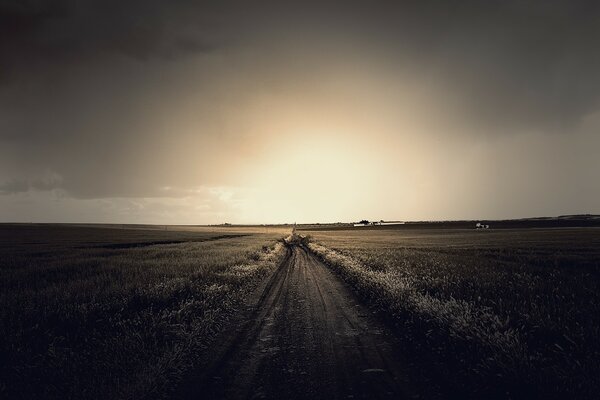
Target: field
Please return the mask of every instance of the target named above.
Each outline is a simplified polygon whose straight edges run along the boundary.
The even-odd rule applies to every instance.
[[[600,228],[518,229],[487,230],[383,227],[303,230],[290,237],[290,227],[194,227],[47,225],[0,225],[0,397],[9,399],[54,398],[118,399],[151,398],[291,398],[594,398],[600,387]]]
[[[85,228],[68,226],[3,225],[0,231],[0,398],[155,398],[164,395],[194,363],[196,354],[202,351],[258,283],[275,269],[284,253],[282,244],[277,241],[283,236],[282,232],[260,233],[263,228],[225,231],[217,229],[194,229],[183,231]]]
[[[592,398],[600,389],[600,345],[598,341],[600,326],[600,230],[596,228],[575,229],[535,229],[479,231],[469,230],[408,230],[388,229],[320,231],[302,232],[313,237],[308,247],[323,259],[373,308],[380,311],[410,345],[413,357],[422,360],[425,375],[433,376],[448,392],[459,396],[529,397]]]

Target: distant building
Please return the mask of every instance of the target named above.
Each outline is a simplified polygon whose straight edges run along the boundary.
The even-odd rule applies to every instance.
[[[366,220],[363,220],[353,225],[356,227],[372,226],[393,225],[400,225],[405,224],[405,222],[399,221],[391,221],[387,222],[382,220],[378,221],[371,222]]]

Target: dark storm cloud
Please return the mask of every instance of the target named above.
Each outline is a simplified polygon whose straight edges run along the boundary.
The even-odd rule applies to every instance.
[[[44,1],[4,1],[0,2],[0,61],[5,76],[10,73],[35,72],[43,68],[59,67],[78,62],[90,57],[95,59],[115,53],[142,59],[157,57],[171,59],[190,53],[212,52],[218,45],[211,41],[210,32],[202,31],[210,21],[207,19],[212,11],[208,7],[192,6],[183,2],[139,1],[54,0]],[[185,14],[192,10],[196,20],[190,20]]]
[[[61,177],[55,174],[45,174],[45,176],[30,180],[25,180],[13,179],[7,182],[0,184],[0,195],[7,195],[27,192],[31,190],[42,191],[49,191],[62,188],[62,181]]]
[[[5,81],[12,74],[23,75],[39,73],[40,69],[56,68],[65,69],[88,58],[99,59],[121,54],[143,60],[158,58],[173,59],[184,55],[214,51],[227,40],[240,40],[259,31],[267,31],[263,41],[275,41],[292,31],[297,32],[296,42],[303,32],[316,44],[323,41],[331,46],[354,42],[362,35],[371,35],[373,46],[387,53],[398,51],[398,63],[403,63],[408,58],[429,77],[452,90],[473,118],[493,123],[513,121],[517,127],[557,130],[572,128],[579,118],[598,106],[600,55],[600,14],[597,1],[467,1],[343,2],[303,2],[302,6],[289,2],[258,2],[250,6],[244,2],[142,1],[59,0],[51,1],[2,1],[0,5],[0,63]]]
[[[33,190],[51,190],[43,176],[45,170],[58,171],[65,179],[57,186],[74,196],[85,198],[112,196],[131,196],[160,195],[159,186],[166,184],[164,176],[146,177],[143,170],[155,175],[158,170],[142,166],[159,149],[148,141],[154,133],[143,122],[174,98],[166,93],[182,62],[190,58],[211,54],[225,46],[225,40],[214,20],[218,11],[214,3],[147,1],[54,0],[46,1],[0,1],[0,185],[0,193],[10,194]]]
[[[582,116],[599,108],[600,75],[596,73],[600,68],[600,9],[597,2],[577,1],[540,1],[466,2],[439,3],[439,7],[422,9],[417,13],[421,16],[428,15],[426,24],[418,23],[416,51],[424,55],[422,65],[456,92],[456,98],[463,100],[473,119],[491,123],[509,131],[515,129],[533,129],[552,132],[573,130]],[[483,126],[492,131],[494,126]]]
[[[437,88],[446,103],[458,111],[460,124],[447,131],[465,131],[474,138],[514,135],[522,131],[573,134],[584,117],[600,108],[600,13],[596,1],[496,1],[314,2],[212,2],[141,0],[122,1],[83,0],[15,1],[0,0],[0,172],[1,194],[60,188],[79,198],[160,196],[163,186],[189,187],[220,179],[218,167],[210,168],[220,150],[225,158],[235,158],[242,145],[226,147],[222,144],[226,122],[240,111],[230,104],[219,104],[221,91],[233,98],[256,95],[291,82],[303,82],[314,71],[326,69],[328,62],[352,70],[352,60],[361,58],[385,64],[401,78],[412,77]],[[198,142],[191,141],[175,127],[161,128],[154,116],[179,112],[180,101],[193,92],[198,99]],[[222,57],[220,65],[193,64],[196,57]],[[49,169],[63,178],[46,185],[41,176]],[[249,81],[237,86],[229,81],[232,76]],[[179,177],[174,163],[188,176]],[[283,84],[274,81],[274,76],[282,76]],[[432,118],[440,111],[432,108]],[[386,79],[396,79],[393,72]]]
[[[28,191],[30,187],[29,182],[23,180],[19,180],[13,179],[13,180],[0,184],[0,194],[13,194],[20,193]]]

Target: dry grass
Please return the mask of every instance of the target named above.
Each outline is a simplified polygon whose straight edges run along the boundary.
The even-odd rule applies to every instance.
[[[597,340],[600,329],[600,229],[561,229],[477,232],[467,231],[394,231],[390,230],[318,232],[311,232],[315,239],[308,246],[326,261],[375,308],[383,312],[398,325],[399,330],[410,342],[417,356],[425,354],[437,361],[440,373],[458,393],[470,393],[474,398],[482,395],[506,397],[508,392],[517,397],[536,396],[590,398],[600,389],[600,346]]]
[[[63,227],[3,226],[1,230],[0,267],[0,359],[0,398],[156,398],[162,396],[194,363],[194,355],[203,349],[254,288],[276,267],[284,253],[283,245],[277,241],[280,233],[266,234],[225,235],[221,232],[165,232]]]

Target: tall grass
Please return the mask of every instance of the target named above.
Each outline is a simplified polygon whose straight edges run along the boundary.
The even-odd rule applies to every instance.
[[[210,233],[145,233],[111,230],[40,228],[23,234],[13,229],[12,239],[7,236],[0,254],[0,359],[0,398],[157,398],[165,394],[194,363],[196,355],[203,350],[260,281],[274,269],[285,252],[276,235],[257,234],[219,239]],[[137,245],[113,248],[104,244],[136,243]],[[184,241],[171,244],[152,244],[173,239]]]
[[[568,230],[534,231],[470,232],[466,231],[428,232],[371,231],[358,234],[351,231],[313,232],[316,242],[309,244],[310,249],[321,257],[348,282],[375,308],[386,314],[408,338],[412,346],[434,355],[449,383],[463,394],[525,397],[534,396],[591,398],[600,388],[600,346],[597,340],[600,328],[600,235],[598,230]]]

